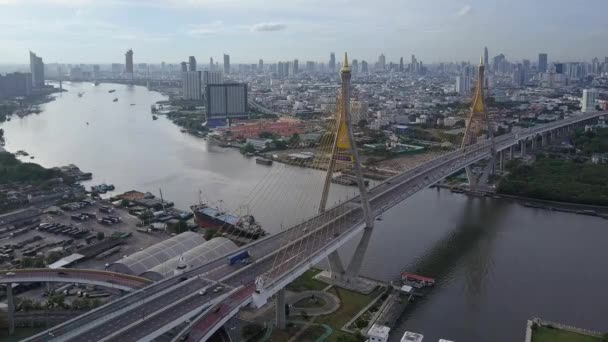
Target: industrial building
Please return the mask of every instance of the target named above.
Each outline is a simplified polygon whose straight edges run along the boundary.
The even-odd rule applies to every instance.
[[[175,236],[169,239],[156,244],[136,253],[121,259],[111,264],[108,268],[109,270],[132,275],[140,275],[149,270],[173,258],[178,257],[188,251],[206,242],[202,235],[188,231]]]

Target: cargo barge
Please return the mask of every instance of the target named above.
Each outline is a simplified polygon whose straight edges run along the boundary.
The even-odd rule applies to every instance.
[[[205,229],[209,228],[216,229],[220,232],[236,236],[257,239],[267,234],[266,233],[252,215],[239,216],[229,213],[224,212],[216,208],[211,207],[205,204],[200,204],[191,206],[191,209],[194,215],[196,224]]]

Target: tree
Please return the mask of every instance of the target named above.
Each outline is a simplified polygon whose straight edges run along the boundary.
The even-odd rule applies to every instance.
[[[205,234],[205,236],[204,236],[206,240],[210,240],[217,236],[219,234],[217,230],[213,229],[206,229]]]
[[[259,137],[265,139],[273,139],[275,137],[273,133],[265,131],[259,133]]]
[[[62,255],[61,253],[56,251],[51,251],[47,256],[46,260],[47,264],[51,264],[61,259]]]
[[[289,146],[292,147],[297,147],[300,143],[301,140],[299,134],[297,133],[295,133],[290,137],[289,142]]]
[[[5,142],[4,131],[4,130],[0,128],[0,144],[3,144]]]
[[[248,143],[242,147],[240,151],[242,154],[251,153],[255,153],[256,151],[255,147],[250,143]]]
[[[258,324],[246,324],[242,329],[242,330],[241,334],[244,340],[248,340],[251,339],[262,332],[263,328],[263,327]]]
[[[120,202],[121,207],[129,207],[130,203],[128,200],[124,199]]]
[[[21,267],[24,268],[44,268],[45,266],[44,259],[40,257],[24,257],[21,262]]]
[[[99,241],[100,239],[100,241],[104,239],[105,237],[105,236],[104,232],[98,232],[96,236]]]
[[[359,120],[358,124],[357,124],[360,129],[364,129],[368,124],[368,121],[366,119],[362,119],[360,120]]]

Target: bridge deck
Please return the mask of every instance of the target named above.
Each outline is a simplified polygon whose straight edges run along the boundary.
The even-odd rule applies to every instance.
[[[175,326],[175,322],[181,322],[198,315],[204,310],[212,306],[219,305],[219,311],[207,310],[194,325],[194,334],[190,338],[205,338],[219,328],[227,314],[233,314],[235,308],[251,300],[251,288],[256,277],[263,274],[271,281],[265,285],[267,297],[271,295],[354,236],[363,228],[363,214],[358,204],[358,198],[354,198],[280,234],[267,237],[246,247],[255,258],[255,262],[247,266],[227,265],[223,257],[187,273],[193,279],[180,283],[177,278],[172,278],[153,285],[121,300],[82,317],[71,321],[36,336],[29,340],[36,341],[56,340],[48,332],[70,341],[126,341],[149,340],[165,332],[160,326]],[[370,190],[370,202],[374,214],[378,215],[424,188],[473,163],[490,156],[492,147],[489,141],[484,141],[465,149],[448,153],[390,179]],[[591,113],[548,124],[534,127],[516,134],[509,134],[497,137],[495,143],[497,151],[508,148],[523,140],[556,128],[591,119],[607,113]],[[223,292],[212,292],[218,281],[227,289],[245,288],[250,290],[237,291],[244,297],[225,296]],[[204,296],[196,295],[201,288],[209,288],[208,294]],[[303,226],[316,228],[307,231],[302,230]],[[291,237],[291,241],[286,241],[286,237]],[[195,277],[200,274],[204,279]]]

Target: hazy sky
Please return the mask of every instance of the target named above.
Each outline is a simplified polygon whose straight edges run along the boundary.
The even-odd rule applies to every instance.
[[[397,61],[401,55],[407,60],[412,53],[425,62],[464,60],[476,61],[487,44],[491,57],[501,52],[512,60],[527,58],[536,60],[538,52],[548,52],[551,60],[590,60],[594,57],[608,56],[608,0],[303,0],[0,0],[0,63],[27,63],[29,49],[43,57],[46,63],[59,62],[107,63],[124,61],[124,53],[129,47],[135,51],[135,62],[179,62],[194,54],[200,63],[207,63],[210,56],[219,61],[223,52],[230,53],[233,63],[256,62],[260,57],[269,62],[292,59],[327,61],[331,50],[340,55],[346,50],[354,58],[376,61],[379,54],[384,53],[389,61]]]

